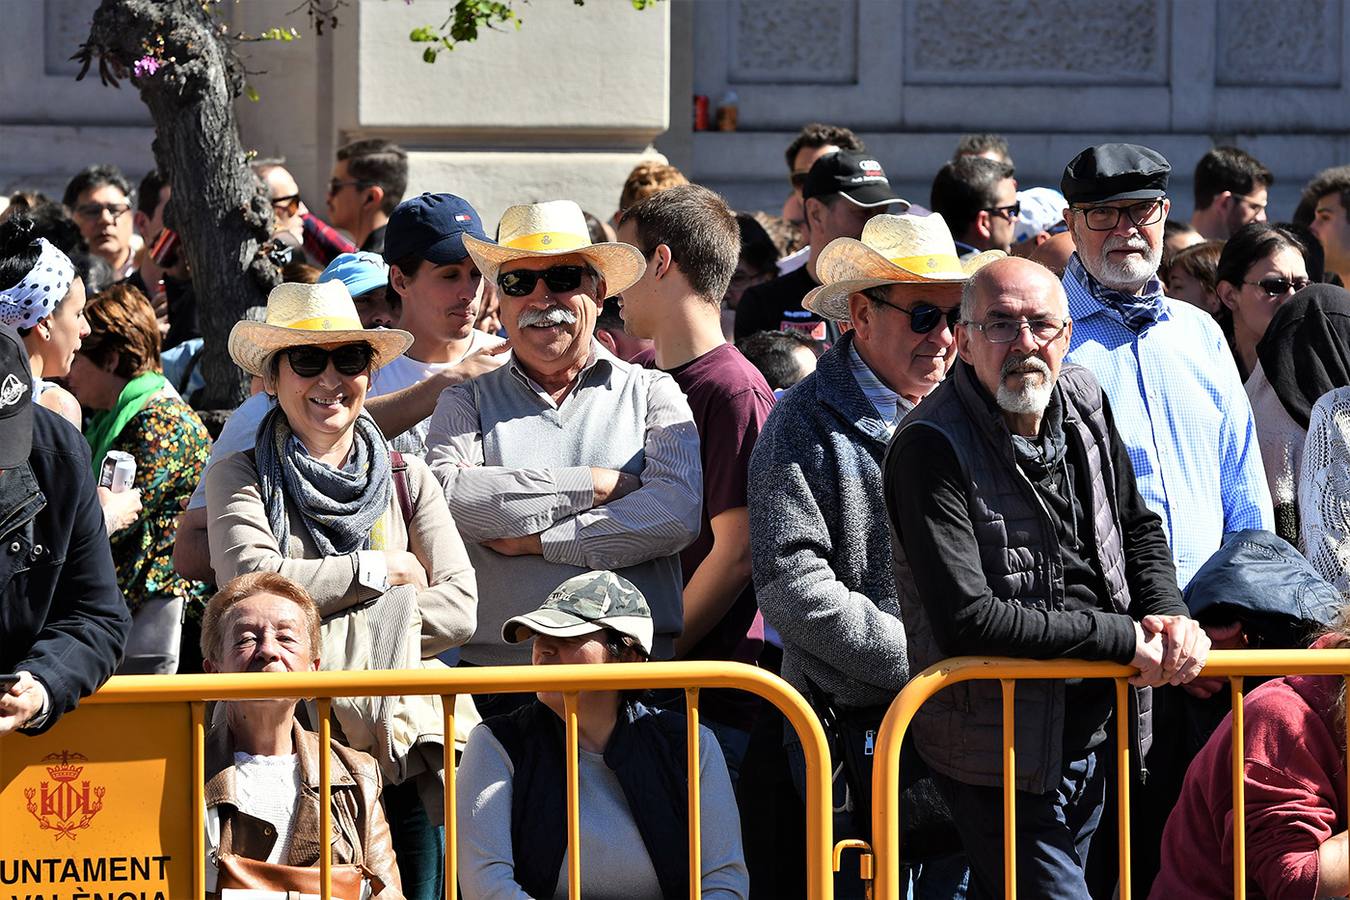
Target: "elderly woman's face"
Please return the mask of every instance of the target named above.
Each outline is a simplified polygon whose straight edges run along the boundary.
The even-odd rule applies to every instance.
[[[332,345],[294,347],[281,351],[275,388],[278,399],[292,429],[303,442],[327,443],[351,430],[363,407],[370,380],[370,346],[363,342]]]
[[[222,618],[218,659],[207,661],[207,670],[230,673],[249,672],[298,672],[319,670],[319,662],[310,643],[303,610],[292,600],[269,593],[261,593],[240,601],[228,609]]]

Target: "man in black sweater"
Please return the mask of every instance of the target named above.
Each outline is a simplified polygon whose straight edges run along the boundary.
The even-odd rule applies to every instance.
[[[884,489],[895,542],[895,565],[912,671],[956,654],[1107,660],[1136,666],[1136,687],[1185,683],[1200,673],[1210,642],[1182,604],[1171,556],[1160,522],[1139,497],[1127,451],[1116,432],[1105,396],[1087,369],[1061,365],[1072,332],[1063,288],[1048,270],[1026,260],[1012,258],[993,262],[972,277],[964,291],[956,344],[961,358],[952,374],[901,425],[884,461]],[[1114,706],[1110,681],[1020,681],[1015,694],[1018,890],[1023,896],[1089,897],[1082,868],[1105,801],[1106,757],[1098,761]],[[915,745],[932,768],[965,844],[973,875],[972,896],[1002,895],[1002,717],[999,685],[976,681],[943,692],[925,705],[914,721]],[[1142,754],[1150,737],[1146,714],[1136,724],[1136,749]]]

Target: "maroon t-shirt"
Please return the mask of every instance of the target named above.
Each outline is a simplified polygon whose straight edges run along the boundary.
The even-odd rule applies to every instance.
[[[724,344],[669,372],[687,396],[700,437],[704,496],[701,530],[697,539],[680,553],[685,583],[712,549],[713,537],[710,520],[722,512],[747,505],[747,477],[750,458],[757,437],[774,404],[774,394],[760,372],[732,344]],[[754,662],[758,648],[745,646],[745,638],[757,609],[752,586],[748,586],[719,623],[695,647],[687,658]]]

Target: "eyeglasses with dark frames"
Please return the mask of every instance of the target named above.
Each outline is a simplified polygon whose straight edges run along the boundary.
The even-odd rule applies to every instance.
[[[130,210],[130,206],[126,204],[114,204],[86,203],[75,206],[74,211],[77,216],[87,219],[96,219],[101,217],[105,212],[111,216],[113,223],[117,221]]]
[[[1112,206],[1076,206],[1071,208],[1082,215],[1089,230],[1098,231],[1113,231],[1118,225],[1123,214],[1136,228],[1154,224],[1162,218],[1165,197],[1141,202],[1122,207]]]
[[[1296,279],[1289,279],[1282,277],[1261,278],[1257,281],[1243,281],[1244,285],[1257,286],[1270,297],[1276,297],[1302,290],[1311,282],[1307,278]]]
[[[363,188],[375,186],[375,182],[359,180],[345,180],[331,179],[328,183],[328,192],[329,196],[335,195],[345,187],[352,186],[359,188]]]
[[[1021,209],[1020,200],[1010,205],[1004,206],[982,208],[983,211],[1000,216],[1011,222],[1016,221],[1020,214]]]
[[[982,333],[990,343],[999,344],[1010,343],[1017,339],[1024,327],[1030,332],[1033,338],[1043,345],[1057,338],[1069,324],[1069,318],[1038,317],[1031,319],[997,319],[981,322],[967,321],[965,325]]]
[[[297,193],[295,194],[272,198],[270,202],[274,209],[284,211],[293,214],[298,210],[301,200],[301,195]]]
[[[342,345],[331,349],[312,345],[304,345],[286,348],[284,352],[294,373],[298,376],[305,378],[318,376],[326,370],[330,360],[339,374],[346,376],[355,376],[368,371],[374,357],[374,350],[369,344],[362,342]]]
[[[960,307],[944,310],[931,304],[921,302],[907,309],[885,300],[880,300],[868,294],[871,299],[908,316],[910,320],[910,329],[917,334],[926,334],[933,331],[945,320],[947,328],[953,331],[960,320]]]
[[[543,270],[519,269],[498,274],[497,283],[502,292],[513,297],[526,297],[533,293],[538,283],[542,279],[549,290],[558,293],[565,293],[575,291],[580,288],[583,278],[592,271],[587,266],[573,265],[556,265]]]

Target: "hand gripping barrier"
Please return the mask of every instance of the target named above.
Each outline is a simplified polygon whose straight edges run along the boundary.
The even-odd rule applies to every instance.
[[[701,897],[698,695],[701,688],[746,690],[770,702],[789,720],[801,739],[806,763],[806,861],[808,896],[813,900],[832,900],[830,769],[827,743],[819,721],[805,700],[787,683],[766,671],[739,663],[681,662],[465,668],[437,671],[326,672],[114,677],[83,705],[138,704],[189,704],[191,712],[193,850],[192,898],[205,898],[205,841],[204,756],[207,701],[303,697],[317,700],[320,746],[328,746],[331,730],[329,717],[331,698],[351,696],[441,695],[445,712],[444,734],[454,735],[455,694],[563,692],[565,704],[569,898],[579,900],[581,895],[579,838],[577,701],[579,692],[642,689],[684,689],[688,708],[689,833],[690,897]],[[457,895],[454,743],[448,739],[445,762],[446,858],[445,898],[451,900]],[[329,753],[320,753],[321,834],[331,834],[331,789]],[[331,846],[326,840],[320,858],[322,900],[331,900]],[[19,736],[0,742],[0,755],[10,740],[26,740]]]
[[[1015,765],[1013,696],[1017,679],[1108,678],[1114,680],[1117,712],[1128,709],[1128,679],[1136,673],[1134,668],[1111,663],[1067,660],[1040,661],[1027,659],[956,657],[936,664],[914,676],[893,703],[883,722],[876,749],[873,788],[873,829],[876,873],[875,896],[881,900],[899,900],[901,895],[898,806],[900,791],[899,755],[903,738],[920,705],[944,688],[965,681],[997,679],[1002,687],[1004,799],[1004,878],[1006,898],[1016,897]],[[1211,652],[1201,677],[1229,679],[1233,705],[1232,775],[1234,811],[1244,810],[1244,757],[1243,678],[1249,676],[1313,675],[1346,677],[1350,688],[1350,650],[1236,650]],[[1129,726],[1124,715],[1117,714],[1115,750],[1117,764],[1120,878],[1118,898],[1130,899]],[[1239,900],[1246,898],[1245,820],[1243,814],[1235,814],[1233,825],[1233,896]],[[1347,750],[1347,774],[1350,770],[1350,754]]]

